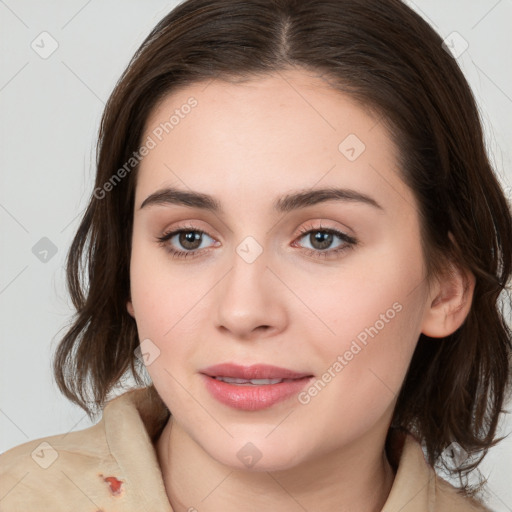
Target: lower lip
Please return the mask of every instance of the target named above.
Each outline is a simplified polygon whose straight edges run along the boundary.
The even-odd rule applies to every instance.
[[[233,408],[242,410],[251,411],[261,410],[288,399],[297,394],[310,382],[313,377],[306,377],[291,381],[265,385],[238,385],[227,383],[206,375],[202,374],[207,389],[218,401]]]

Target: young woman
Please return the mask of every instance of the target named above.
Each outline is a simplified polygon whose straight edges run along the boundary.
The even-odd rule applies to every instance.
[[[167,15],[148,36],[121,78],[107,104],[100,129],[96,181],[90,202],[68,255],[68,284],[78,315],[55,354],[55,377],[64,394],[91,414],[103,409],[102,419],[92,428],[26,443],[2,454],[1,510],[298,511],[486,511],[470,486],[457,489],[435,474],[433,466],[445,459],[452,474],[464,477],[496,442],[497,423],[509,390],[511,341],[503,300],[512,271],[512,225],[510,209],[486,155],[477,108],[466,80],[436,33],[416,13],[397,0],[187,0]],[[110,400],[113,389],[132,373],[138,387]]]

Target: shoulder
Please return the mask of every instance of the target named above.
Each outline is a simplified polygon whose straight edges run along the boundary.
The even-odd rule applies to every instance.
[[[162,428],[169,414],[162,402],[157,400],[151,388],[131,390],[111,400],[105,405],[101,420],[91,427],[78,431],[37,439],[12,448],[0,455],[0,509],[4,512],[42,512],[114,510],[137,511],[142,510],[171,511],[152,441]]]
[[[103,485],[108,496],[109,481],[103,479],[119,473],[118,465],[110,453],[106,439],[103,421],[84,430],[37,439],[17,446],[0,455],[0,495],[2,510],[8,511],[25,510],[68,510],[70,503],[74,504],[74,510],[89,510],[96,505],[95,499],[98,495],[98,487]]]
[[[461,491],[439,476],[427,461],[420,443],[412,434],[398,431],[390,435],[388,441],[388,457],[396,472],[394,482],[383,512],[437,512],[493,512],[476,499],[464,496]]]
[[[437,475],[435,475],[436,483],[436,511],[443,512],[492,512],[492,510],[487,507],[477,499],[464,496],[452,485]]]

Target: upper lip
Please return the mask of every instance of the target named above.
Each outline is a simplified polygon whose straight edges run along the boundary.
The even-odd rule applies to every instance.
[[[306,377],[311,377],[312,375],[307,373],[297,372],[292,370],[271,365],[261,364],[257,364],[246,366],[230,363],[222,363],[203,369],[199,372],[212,377],[227,377],[245,379],[249,380],[254,379],[298,379]]]

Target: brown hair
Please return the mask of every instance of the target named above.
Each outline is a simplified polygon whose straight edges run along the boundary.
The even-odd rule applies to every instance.
[[[57,382],[64,395],[90,413],[103,406],[108,394],[124,375],[133,375],[140,385],[142,364],[133,354],[139,343],[135,321],[125,309],[130,296],[129,274],[136,168],[107,192],[97,193],[140,148],[145,122],[158,101],[177,88],[208,79],[237,80],[249,79],[289,68],[301,69],[319,74],[334,87],[381,115],[401,153],[400,173],[416,196],[422,229],[422,241],[429,278],[444,271],[446,259],[472,272],[476,279],[472,308],[464,324],[448,338],[434,339],[421,335],[397,401],[392,426],[407,429],[424,442],[430,464],[434,464],[448,445],[455,441],[471,455],[492,447],[510,379],[511,332],[505,321],[506,286],[512,271],[512,225],[510,209],[487,157],[477,107],[470,89],[454,58],[442,48],[442,39],[420,16],[398,0],[188,0],[179,5],[161,20],[138,49],[108,100],[99,131],[96,186],[67,257],[67,284],[77,313],[55,353],[54,370]],[[458,475],[477,466],[480,460],[454,470]]]

